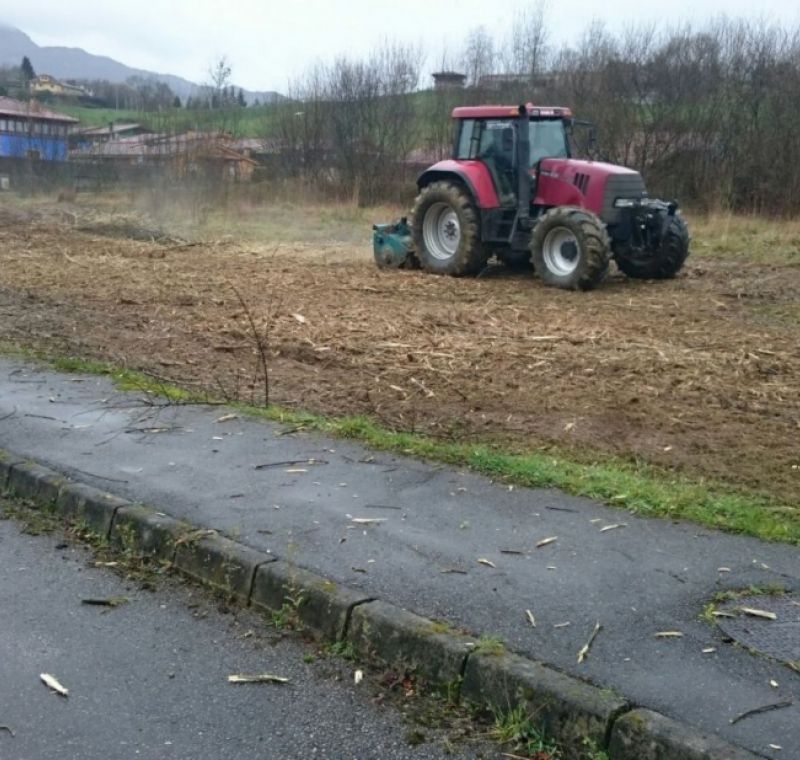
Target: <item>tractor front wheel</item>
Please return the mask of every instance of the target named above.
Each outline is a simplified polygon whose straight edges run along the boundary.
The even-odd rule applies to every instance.
[[[556,207],[546,212],[537,222],[532,235],[531,245],[533,265],[536,273],[546,285],[575,290],[588,290],[597,285],[607,273],[611,253],[609,236],[602,221],[593,213],[577,207]]]
[[[676,213],[669,220],[658,247],[632,251],[616,252],[615,259],[620,270],[631,278],[646,279],[668,279],[674,277],[681,268],[689,254],[690,235],[685,220]]]
[[[489,254],[480,239],[480,225],[478,212],[465,188],[453,182],[439,181],[424,187],[417,198],[412,213],[412,233],[417,256],[423,269],[429,272],[457,276],[478,273],[485,265]]]

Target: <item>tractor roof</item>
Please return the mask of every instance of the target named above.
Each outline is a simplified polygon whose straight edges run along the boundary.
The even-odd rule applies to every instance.
[[[452,118],[456,119],[477,118],[505,118],[519,115],[519,105],[486,105],[484,106],[468,106],[455,108],[452,113]],[[572,109],[558,106],[539,106],[529,102],[526,106],[529,114],[532,118],[572,118]]]

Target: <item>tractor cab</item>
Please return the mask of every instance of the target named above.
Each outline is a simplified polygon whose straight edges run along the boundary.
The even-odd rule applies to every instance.
[[[520,119],[518,108],[487,106],[454,109],[453,116],[457,126],[453,157],[454,161],[478,161],[485,165],[491,177],[501,206],[508,208],[517,206],[518,174],[519,162],[524,161],[530,174],[535,179],[537,166],[541,160],[548,158],[570,158],[568,130],[573,114],[566,108],[528,108],[528,119]],[[521,144],[518,138],[521,130],[527,128],[528,150],[527,161],[520,153]]]

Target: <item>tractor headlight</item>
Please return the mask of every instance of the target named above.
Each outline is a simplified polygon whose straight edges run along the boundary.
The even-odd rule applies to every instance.
[[[617,198],[614,202],[614,208],[633,208],[639,205],[640,203],[639,199],[625,198]]]

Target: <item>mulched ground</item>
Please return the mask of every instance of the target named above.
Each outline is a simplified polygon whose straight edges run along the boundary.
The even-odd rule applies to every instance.
[[[49,351],[111,361],[233,397],[263,401],[263,380],[257,376],[258,354],[249,317],[267,343],[272,402],[328,414],[367,413],[385,424],[427,433],[449,440],[493,440],[521,450],[555,446],[584,459],[599,451],[651,463],[770,494],[791,505],[800,503],[800,347],[797,303],[800,290],[800,265],[692,258],[677,280],[660,283],[630,281],[617,272],[591,294],[547,289],[527,274],[510,274],[497,266],[476,279],[450,279],[414,272],[379,272],[373,265],[369,245],[227,241],[193,246],[160,231],[149,239],[133,221],[85,219],[86,210],[0,205],[0,338]]]

